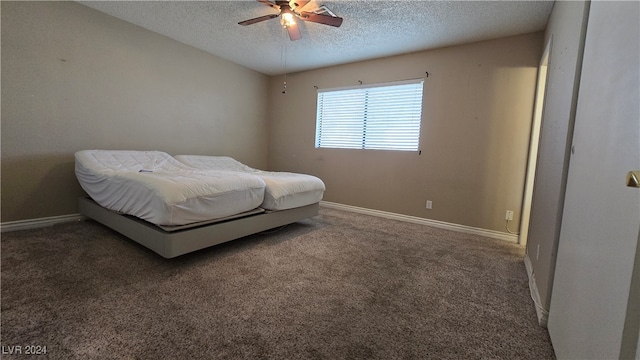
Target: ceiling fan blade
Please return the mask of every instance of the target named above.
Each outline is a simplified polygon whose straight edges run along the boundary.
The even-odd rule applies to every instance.
[[[311,0],[293,0],[294,5],[294,9],[297,11],[307,5],[310,1]]]
[[[251,19],[239,22],[238,24],[246,26],[249,25],[257,23],[263,21],[275,18],[279,16],[279,14],[269,14],[271,15],[267,15]]]
[[[266,5],[274,8],[279,9],[279,6],[276,4],[275,4],[268,0],[257,0],[257,1]]]
[[[297,40],[301,38],[301,35],[297,24],[287,25],[286,28],[287,30],[291,41],[293,41]]]
[[[328,25],[336,27],[340,27],[343,21],[343,19],[339,17],[336,17],[308,12],[301,12],[300,17],[302,20],[307,21]]]

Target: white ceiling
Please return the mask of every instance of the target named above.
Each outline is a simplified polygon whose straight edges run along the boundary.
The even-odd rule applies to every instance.
[[[240,21],[278,12],[255,0],[242,1],[78,1],[87,6],[268,75],[275,75],[388,56],[544,30],[554,1],[381,1],[313,0],[302,9],[308,11],[323,5],[345,20],[340,28],[307,22],[298,22],[303,39],[291,41],[277,18],[247,26],[236,24]]]

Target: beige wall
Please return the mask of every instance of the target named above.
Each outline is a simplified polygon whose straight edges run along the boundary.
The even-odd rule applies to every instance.
[[[1,170],[2,222],[77,213],[76,200],[83,193],[75,180],[73,155],[76,150],[96,148],[111,149],[161,150],[171,153],[228,154],[254,167],[267,167],[267,104],[265,96],[269,77],[106,15],[74,2],[1,2],[2,49]]]
[[[491,230],[505,231],[505,210],[515,211],[511,229],[518,231],[531,124],[537,67],[542,51],[542,32],[494,40],[292,74],[287,75],[287,94],[282,94],[283,77],[271,77],[269,96],[272,105],[270,115],[269,163],[271,169],[311,173],[323,179],[327,186],[326,201],[409,215]],[[430,75],[425,79],[421,139],[422,156],[415,152],[321,149],[314,149],[316,107],[316,91],[314,87],[327,88],[356,85],[360,81],[366,84],[424,77],[427,70]],[[433,200],[433,210],[424,209],[426,200]]]
[[[548,78],[541,129],[536,173],[527,246],[527,256],[531,264],[542,307],[548,312],[550,302],[558,242],[561,226],[569,156],[574,123],[584,39],[588,14],[588,4],[582,1],[556,1],[545,34],[545,43],[551,40],[551,46],[548,70]]]

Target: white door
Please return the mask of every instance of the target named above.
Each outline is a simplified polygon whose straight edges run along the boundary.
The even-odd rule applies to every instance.
[[[637,280],[640,263],[634,266],[640,233],[640,189],[626,187],[625,177],[629,170],[640,170],[640,4],[636,2],[607,2],[593,1],[590,8],[579,91],[574,133],[565,201],[550,308],[548,328],[558,358],[587,359],[617,359],[622,355],[635,357],[639,316],[628,309],[638,309],[637,291],[632,289],[632,276]]]

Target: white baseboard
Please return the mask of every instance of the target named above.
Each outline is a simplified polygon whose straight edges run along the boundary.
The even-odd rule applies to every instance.
[[[6,232],[29,229],[45,227],[63,223],[83,220],[85,218],[79,214],[69,214],[71,215],[66,215],[49,217],[32,219],[15,221],[6,222],[0,223],[0,232]]]
[[[509,234],[496,231],[472,227],[435,220],[371,209],[324,201],[320,201],[320,205],[327,208],[331,208],[359,213],[391,219],[425,225],[471,234],[517,243],[518,239],[517,235]],[[25,220],[6,222],[0,223],[0,232],[5,232],[36,228],[45,227],[61,223],[83,220],[83,216],[79,214],[66,215]]]
[[[527,273],[529,280],[529,286],[532,299],[534,303],[538,320],[539,325],[547,329],[549,311],[543,307],[542,308],[540,296],[538,291],[535,279],[535,274],[533,270],[533,266],[528,254],[525,254],[524,262]]]
[[[510,242],[514,243],[518,243],[518,236],[513,234],[504,233],[496,231],[456,224],[435,220],[377,210],[364,208],[325,201],[321,201],[320,205],[324,207],[348,211],[386,218],[396,220],[431,226],[435,227],[469,234],[473,234]]]

